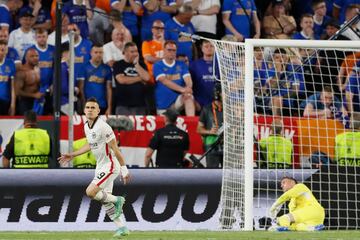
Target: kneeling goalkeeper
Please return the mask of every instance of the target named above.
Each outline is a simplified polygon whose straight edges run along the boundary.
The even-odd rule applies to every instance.
[[[272,218],[276,217],[283,203],[290,200],[289,206],[289,213],[281,216],[277,218],[277,222],[278,226],[270,228],[269,230],[281,231],[285,231],[289,230],[294,231],[311,231],[322,230],[324,227],[323,223],[325,217],[325,213],[324,209],[317,200],[307,186],[301,183],[297,183],[296,179],[289,177],[283,177],[281,181],[281,187],[284,192],[277,200],[270,209],[270,214]]]

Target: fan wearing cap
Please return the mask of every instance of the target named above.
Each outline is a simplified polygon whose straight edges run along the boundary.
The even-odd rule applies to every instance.
[[[151,158],[155,150],[157,150],[156,159],[156,167],[163,168],[175,168],[182,167],[184,157],[189,148],[189,137],[187,133],[176,126],[176,122],[178,117],[178,113],[175,110],[169,109],[163,113],[165,120],[165,127],[159,129],[155,131],[154,135],[151,139],[148,147],[145,154],[145,166],[148,167],[152,162]]]
[[[11,32],[9,38],[8,46],[11,47],[15,48],[19,54],[20,59],[22,59],[24,55],[25,50],[36,43],[35,34],[34,30],[32,29],[33,19],[34,17],[30,11],[24,11],[20,13],[20,20],[19,18],[20,27]]]
[[[19,11],[20,13],[24,11],[26,11],[31,12],[34,17],[33,19],[33,23],[32,27],[35,29],[41,29],[50,30],[51,28],[51,22],[50,11],[43,6],[42,0],[28,0],[28,5],[24,5]]]

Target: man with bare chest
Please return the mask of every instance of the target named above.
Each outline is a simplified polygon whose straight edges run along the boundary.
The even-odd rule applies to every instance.
[[[44,93],[40,93],[40,70],[38,66],[39,61],[39,57],[38,52],[34,49],[29,49],[26,53],[25,59],[25,63],[21,66],[15,76],[15,90],[17,98],[17,114],[22,115],[28,110],[33,109],[34,101],[35,99],[39,99],[43,97]]]

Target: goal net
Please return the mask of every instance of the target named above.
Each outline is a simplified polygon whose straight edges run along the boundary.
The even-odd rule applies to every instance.
[[[220,224],[221,229],[240,229],[245,230],[266,229],[273,223],[268,213],[271,206],[283,192],[280,185],[281,179],[285,176],[291,177],[308,186],[325,210],[325,229],[360,229],[360,184],[356,184],[360,179],[360,43],[356,41],[258,40],[254,39],[242,43],[211,40],[215,47],[223,94],[224,114],[224,154]],[[277,216],[290,212],[288,206],[284,204]]]

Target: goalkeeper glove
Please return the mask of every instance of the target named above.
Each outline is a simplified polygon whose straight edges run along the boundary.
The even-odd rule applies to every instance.
[[[269,213],[270,217],[273,219],[274,219],[278,216],[277,215],[281,208],[281,205],[277,205],[275,202],[271,207]]]

